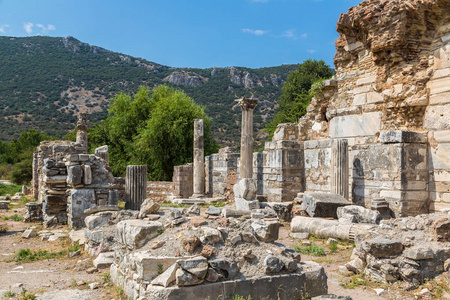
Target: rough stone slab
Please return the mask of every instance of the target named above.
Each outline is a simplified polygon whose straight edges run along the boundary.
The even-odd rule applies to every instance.
[[[125,220],[120,222],[116,226],[115,236],[118,242],[132,249],[140,248],[146,244],[151,239],[158,235],[158,230],[162,229],[163,227],[161,223],[156,221],[134,220]]]
[[[302,209],[306,211],[310,217],[320,217],[325,218],[329,217],[337,219],[337,208],[351,204],[351,202],[347,201],[343,196],[335,194],[322,192],[305,192],[303,196]]]
[[[417,245],[412,247],[408,248],[403,252],[404,256],[413,260],[420,260],[433,259],[434,257],[434,250],[429,247],[425,245]]]
[[[375,135],[378,131],[380,127],[381,121],[381,112],[372,112],[370,113],[365,113],[361,115],[354,115],[340,116],[332,118],[330,122],[330,137],[333,138],[354,137],[357,136],[368,136]]]
[[[88,215],[93,214],[98,212],[111,211],[118,211],[123,209],[117,205],[103,205],[101,206],[95,206],[88,209],[84,210],[84,214]]]
[[[191,256],[172,257],[168,256],[155,256],[147,251],[139,252],[134,253],[132,259],[136,260],[136,265],[137,269],[136,269],[138,276],[144,280],[149,281],[158,276],[160,272],[159,265],[162,265],[162,269],[165,270],[167,269],[181,259],[188,259],[193,257]]]
[[[390,240],[382,238],[373,238],[362,243],[362,248],[364,251],[373,255],[376,257],[386,257],[400,254],[403,250],[403,246],[401,242],[396,240]]]
[[[248,278],[243,280],[216,282],[187,287],[172,287],[164,288],[160,286],[149,285],[144,296],[150,299],[168,300],[172,299],[226,299],[231,296],[238,295],[246,298],[250,295],[252,299],[272,299],[287,300],[302,299],[303,295],[307,295],[313,297],[326,294],[328,290],[327,285],[327,277],[323,268],[318,264],[314,262],[302,262],[301,265],[303,269],[291,274],[257,277],[259,278]]]
[[[178,268],[178,264],[175,263],[160,275],[154,279],[151,283],[153,285],[160,285],[166,287],[171,283],[175,281],[176,279],[176,275],[175,275]]]
[[[103,225],[107,224],[108,222],[111,218],[111,214],[105,213],[99,213],[101,214],[87,216],[85,219],[85,223],[88,229],[91,230],[92,230]]]
[[[259,209],[260,207],[259,201],[257,200],[248,200],[241,198],[237,198],[236,196],[235,201],[236,209],[239,210],[246,210]]]
[[[387,144],[390,143],[425,143],[427,142],[427,138],[425,134],[418,132],[408,131],[395,130],[391,131],[381,131],[378,140],[381,143]]]
[[[109,268],[114,262],[114,252],[102,252],[104,253],[100,253],[97,258],[93,260],[93,265],[98,269],[102,269]]]
[[[222,216],[226,218],[232,217],[236,218],[244,216],[246,217],[250,217],[251,215],[251,210],[244,210],[227,207],[222,209]]]

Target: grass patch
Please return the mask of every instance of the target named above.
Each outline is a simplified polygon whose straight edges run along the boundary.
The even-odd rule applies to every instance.
[[[450,287],[445,279],[441,277],[437,278],[431,279],[426,280],[422,286],[422,288],[428,288],[433,294],[432,299],[443,299],[444,292],[449,293],[450,293]]]
[[[35,294],[33,293],[27,293],[27,290],[24,288],[22,288],[22,291],[20,295],[20,299],[23,300],[35,300],[36,298]]]
[[[322,247],[318,246],[314,243],[312,243],[312,244],[308,246],[304,245],[300,245],[296,244],[293,248],[293,250],[299,253],[304,254],[309,254],[315,256],[324,256],[326,255],[325,251]]]
[[[119,200],[118,199],[118,204],[117,205],[122,208],[125,209],[125,203],[127,202]]]
[[[54,252],[50,252],[46,250],[33,251],[29,249],[22,249],[14,256],[14,260],[16,263],[27,262],[37,261],[46,259],[50,259],[63,258],[68,257],[69,253],[77,251],[81,248],[77,241],[70,246],[66,249],[59,251]]]
[[[348,289],[353,289],[357,287],[364,286],[369,286],[374,284],[374,282],[371,282],[367,276],[365,274],[361,273],[362,274],[357,274],[345,279],[342,280],[340,284],[343,288]]]
[[[4,219],[5,220],[12,220],[18,222],[23,221],[23,217],[16,214],[13,215],[9,217],[5,216]]]
[[[4,196],[8,194],[13,195],[22,191],[22,186],[20,185],[8,184],[0,183],[0,196]]]
[[[186,207],[188,205],[182,204],[175,204],[171,202],[166,200],[167,201],[162,202],[161,206],[165,207],[182,208]]]
[[[3,297],[7,298],[14,297],[15,297],[16,294],[13,292],[12,291],[10,286],[9,291],[5,292],[3,295]]]

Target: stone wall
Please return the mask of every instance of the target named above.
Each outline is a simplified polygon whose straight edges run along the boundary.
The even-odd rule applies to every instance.
[[[173,182],[163,181],[148,181],[147,184],[147,191],[146,198],[151,199],[154,201],[158,202],[162,202],[167,200],[167,197],[172,196],[174,192],[174,184]]]
[[[207,194],[213,197],[226,197],[230,200],[234,200],[233,187],[237,180],[238,159],[240,155],[237,153],[232,153],[229,148],[224,148],[219,150],[219,153],[205,157],[205,170],[206,194]]]
[[[328,190],[328,178],[326,148],[321,149],[313,143],[326,143],[327,139],[346,138],[349,142],[350,158],[351,196],[353,201],[367,206],[374,197],[386,198],[399,216],[450,208],[450,4],[450,0],[411,1],[395,0],[369,0],[361,3],[340,16],[336,27],[340,35],[336,42],[335,68],[336,72],[335,80],[326,81],[321,92],[313,98],[305,116],[299,122],[299,140],[305,141],[305,172],[306,190]],[[394,141],[385,140],[386,134],[394,136]],[[412,135],[418,139],[407,140]]]

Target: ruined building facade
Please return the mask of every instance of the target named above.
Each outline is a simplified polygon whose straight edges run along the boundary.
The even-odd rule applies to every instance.
[[[271,143],[266,143],[264,151],[254,154],[254,177],[257,181],[259,197],[271,201],[292,201],[298,192],[309,191],[333,192],[331,163],[333,157],[332,144],[337,140],[346,140],[348,144],[348,198],[354,203],[370,207],[373,199],[385,198],[395,216],[407,216],[450,208],[450,0],[369,0],[349,9],[347,13],[340,16],[337,27],[340,36],[336,41],[337,51],[335,57],[336,77],[325,83],[321,92],[313,98],[305,116],[301,118],[298,124],[280,124]],[[219,162],[223,155],[214,155],[207,158],[210,162],[206,180],[211,194],[221,194],[226,187],[227,177],[223,167],[236,165],[229,161]]]

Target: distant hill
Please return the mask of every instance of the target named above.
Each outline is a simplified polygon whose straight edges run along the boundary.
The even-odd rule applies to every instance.
[[[289,74],[298,65],[285,65],[274,67],[255,69],[236,67],[202,69],[188,68],[174,68],[89,45],[69,36],[61,38],[37,36],[16,38],[2,36],[0,40],[0,140],[10,140],[19,135],[22,131],[34,128],[55,136],[62,136],[69,130],[73,129],[76,121],[76,111],[87,110],[91,124],[97,122],[106,117],[110,99],[120,91],[131,93],[136,91],[140,85],[154,86],[165,83],[182,89],[198,103],[204,106],[207,114],[213,119],[214,136],[223,145],[238,145],[240,133],[239,127],[241,112],[233,100],[240,97],[252,95],[260,99],[254,119],[258,142],[264,141],[264,134],[260,131],[272,115],[283,84]]]

